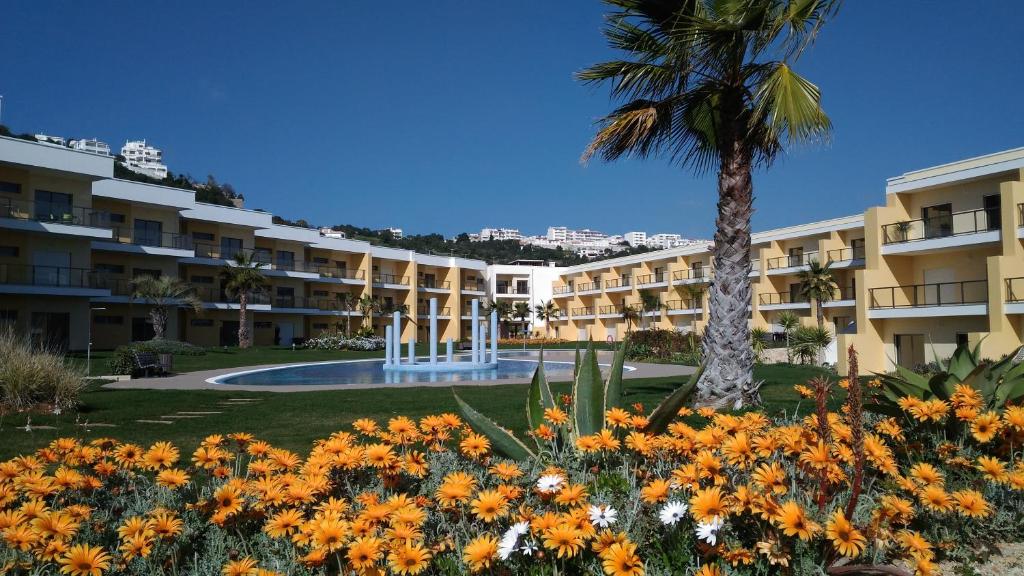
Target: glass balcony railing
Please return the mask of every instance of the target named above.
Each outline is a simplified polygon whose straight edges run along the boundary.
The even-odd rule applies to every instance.
[[[805,296],[788,292],[782,292],[780,293],[761,293],[759,296],[759,304],[764,305],[800,304],[809,302]]]
[[[373,284],[378,285],[386,284],[408,286],[409,280],[407,276],[399,276],[388,274],[373,274]]]
[[[495,289],[496,294],[519,295],[529,295],[529,290],[525,287],[518,287],[510,285],[506,285],[498,284]]]
[[[576,286],[576,292],[581,293],[591,291],[599,291],[601,288],[601,284],[599,280],[594,282],[580,284]]]
[[[798,267],[807,265],[812,261],[818,260],[818,251],[813,251],[795,255],[789,255],[767,259],[767,266],[768,270],[783,268]]]
[[[48,266],[38,265],[0,264],[0,284],[57,287],[90,288],[102,288],[96,283],[97,273],[91,269],[83,268]]]
[[[562,286],[557,286],[553,288],[553,294],[557,296],[560,295],[565,295],[573,293],[573,287],[570,285],[564,285]]]
[[[870,308],[877,309],[905,308],[978,304],[986,303],[988,299],[988,285],[987,280],[966,281],[870,288]]]
[[[1024,302],[1024,277],[1017,277],[1013,278],[1009,278],[1005,280],[1006,286],[1006,302],[1015,303]]]
[[[594,307],[578,307],[572,309],[572,316],[575,317],[593,315],[596,313]]]
[[[604,281],[604,286],[605,290],[622,288],[627,288],[632,286],[633,278],[628,276],[623,277]]]
[[[194,245],[195,257],[200,258],[227,260],[233,260],[236,255],[252,255],[256,252],[251,248],[235,248],[214,244],[196,242]],[[269,267],[270,260],[256,256],[255,259],[265,264]]]
[[[999,230],[1001,225],[1000,210],[994,209],[980,209],[933,217],[905,221],[883,225],[882,229],[883,244],[895,244],[978,233]]]
[[[865,247],[862,245],[850,248],[835,249],[827,251],[827,260],[831,262],[846,262],[856,260],[861,260],[865,259]]]
[[[351,270],[347,268],[341,268],[330,264],[314,263],[307,263],[305,271],[316,273],[325,278],[335,278],[355,280],[365,280],[365,272],[362,270]]]
[[[643,286],[662,283],[666,281],[666,275],[663,273],[657,273],[655,274],[651,274],[643,275],[636,277],[636,282],[638,286]]]
[[[710,267],[700,266],[702,267],[697,267],[673,271],[673,281],[695,280],[704,281],[710,278]]]
[[[111,228],[110,212],[85,207],[73,206],[65,203],[40,201],[36,202],[5,198],[0,198],[0,218],[7,218],[32,221],[99,228]]]
[[[462,290],[482,292],[485,291],[485,286],[484,282],[480,281],[475,281],[471,282],[469,281],[465,281],[462,286]]]
[[[687,299],[682,299],[680,300],[671,300],[666,303],[666,307],[669,311],[680,310],[689,310],[702,308],[702,304],[700,301]]]
[[[1017,205],[1018,211],[1018,226],[1024,227],[1024,203],[1022,203]]]
[[[598,315],[607,315],[616,314],[621,315],[622,313],[623,307],[614,305],[605,305],[598,307]]]
[[[175,233],[147,231],[124,227],[113,227],[113,240],[118,243],[142,246],[168,248],[182,250],[193,250],[193,244],[191,236]]]
[[[450,290],[450,282],[448,281],[439,282],[435,280],[430,280],[422,278],[419,279],[417,284],[419,288],[432,289],[437,289]]]
[[[833,293],[833,301],[842,300],[856,300],[856,292],[854,286],[846,286],[844,287],[838,287]]]
[[[234,304],[238,304],[240,299],[237,295],[233,297],[228,297],[223,291],[207,286],[202,287],[195,287],[196,295],[203,303]],[[269,293],[262,292],[248,294],[247,300],[247,304],[252,305],[270,305],[272,299]]]

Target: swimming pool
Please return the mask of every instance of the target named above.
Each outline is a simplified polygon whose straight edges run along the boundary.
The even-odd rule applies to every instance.
[[[536,352],[499,352],[498,368],[457,372],[396,372],[383,370],[383,359],[368,360],[323,362],[237,372],[211,378],[206,382],[218,384],[257,386],[290,386],[366,384],[401,384],[479,381],[522,380],[531,379],[538,363]],[[572,380],[573,361],[554,361],[545,359],[544,364],[547,380]],[[470,361],[469,355],[457,355],[455,361]],[[626,371],[632,371],[633,367],[626,367]]]

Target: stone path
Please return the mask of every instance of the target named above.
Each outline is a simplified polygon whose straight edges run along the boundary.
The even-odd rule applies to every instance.
[[[173,414],[162,415],[159,419],[155,420],[151,419],[138,419],[134,421],[138,423],[149,424],[172,425],[177,421],[182,420],[202,419],[211,416],[223,414],[225,410],[207,410],[208,406],[198,406],[199,410],[178,411]],[[215,408],[227,408],[239,406],[247,406],[262,401],[262,398],[251,398],[237,397],[224,399],[217,402]],[[116,426],[109,424],[87,424],[90,426]]]

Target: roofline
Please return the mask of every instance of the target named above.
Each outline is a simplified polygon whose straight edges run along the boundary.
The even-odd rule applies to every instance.
[[[890,194],[906,192],[989,176],[1003,172],[1024,169],[1024,147],[1010,149],[907,172],[899,176],[888,178],[886,182],[886,193]]]

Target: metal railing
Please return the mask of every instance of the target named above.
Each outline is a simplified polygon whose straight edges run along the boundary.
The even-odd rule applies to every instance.
[[[661,283],[666,281],[666,277],[664,273],[658,273],[654,274],[643,275],[636,277],[636,282],[638,286],[641,286]]]
[[[249,256],[256,254],[255,250],[251,248],[227,248],[221,245],[196,242],[194,244],[195,257],[202,258],[230,260],[234,259],[237,254]],[[268,259],[257,256],[253,259],[263,264],[268,268],[271,262]]]
[[[852,300],[856,299],[856,294],[854,286],[846,286],[844,287],[838,287],[833,293],[833,301],[840,300]]]
[[[419,279],[417,284],[419,288],[435,289],[439,289],[450,290],[450,281],[437,282],[436,280],[430,281],[422,278]]]
[[[377,285],[386,284],[401,285],[406,286],[409,284],[409,280],[407,276],[400,277],[395,275],[387,274],[373,274],[373,284]]]
[[[519,295],[529,295],[529,289],[524,290],[520,290],[516,287],[511,285],[497,285],[495,290],[496,294]]]
[[[113,227],[113,240],[119,243],[143,246],[169,248],[183,250],[193,250],[192,238],[187,235],[177,233],[144,231],[128,227]]]
[[[463,285],[462,290],[465,290],[481,292],[485,291],[485,286],[484,282],[480,281],[474,282],[467,282]]]
[[[984,232],[999,229],[1001,223],[998,209],[982,209],[953,213],[949,215],[910,220],[883,225],[883,244],[895,244]]]
[[[594,315],[594,307],[578,307],[572,309],[572,315],[573,317],[589,315]]]
[[[596,291],[601,289],[600,281],[595,281],[595,282],[580,284],[576,286],[576,292],[580,293],[588,291]]]
[[[980,304],[988,302],[988,280],[967,281],[882,287],[870,289],[870,308],[878,309],[904,308]]]
[[[609,289],[624,288],[632,286],[633,279],[629,275],[624,277],[616,278],[609,280],[604,280],[604,287],[607,291]]]
[[[0,284],[11,285],[20,285],[85,288],[97,288],[96,281],[97,275],[95,271],[85,268],[63,267],[39,265],[0,264]]]
[[[762,305],[799,304],[808,302],[807,297],[799,294],[795,294],[788,292],[782,292],[778,293],[763,293],[759,294],[759,303]]]
[[[352,270],[345,268],[340,268],[329,264],[307,263],[307,271],[318,273],[321,277],[330,278],[338,278],[358,280],[365,280],[365,271],[361,270]]]
[[[702,266],[697,268],[690,268],[673,271],[673,281],[690,280],[705,280],[710,278],[710,267]]]
[[[797,267],[807,265],[812,261],[818,260],[818,251],[812,251],[803,253],[799,255],[790,255],[771,258],[767,260],[767,266],[768,270],[782,268]]]
[[[862,245],[852,248],[847,248],[828,250],[827,253],[827,259],[831,262],[842,262],[865,259],[865,247]]]
[[[96,288],[106,289],[110,290],[112,295],[121,296],[131,296],[134,292],[132,284],[133,280],[129,278],[97,273],[93,281]]]
[[[450,307],[437,308],[437,316],[450,316]],[[429,318],[429,308],[427,308],[418,312],[417,316],[423,318]]]
[[[621,315],[623,310],[623,306],[611,305],[603,305],[598,308],[598,314],[601,315],[616,314]]]
[[[100,228],[111,228],[110,212],[87,207],[73,206],[57,202],[37,201],[37,202],[7,198],[0,198],[0,218],[4,218]]]
[[[671,300],[665,303],[668,311],[679,310],[686,310],[703,308],[702,303],[695,300],[685,299],[679,300]]]
[[[1024,302],[1024,277],[1017,277],[1013,278],[1009,278],[1005,280],[1006,288],[1006,302],[1015,303]]]
[[[196,295],[203,303],[215,303],[238,304],[240,299],[237,295],[233,298],[227,296],[223,291],[207,286],[203,287],[196,287]],[[271,305],[271,295],[265,292],[249,293],[246,304]]]
[[[565,295],[573,293],[573,287],[570,285],[565,285],[563,286],[557,286],[553,288],[553,295]]]

